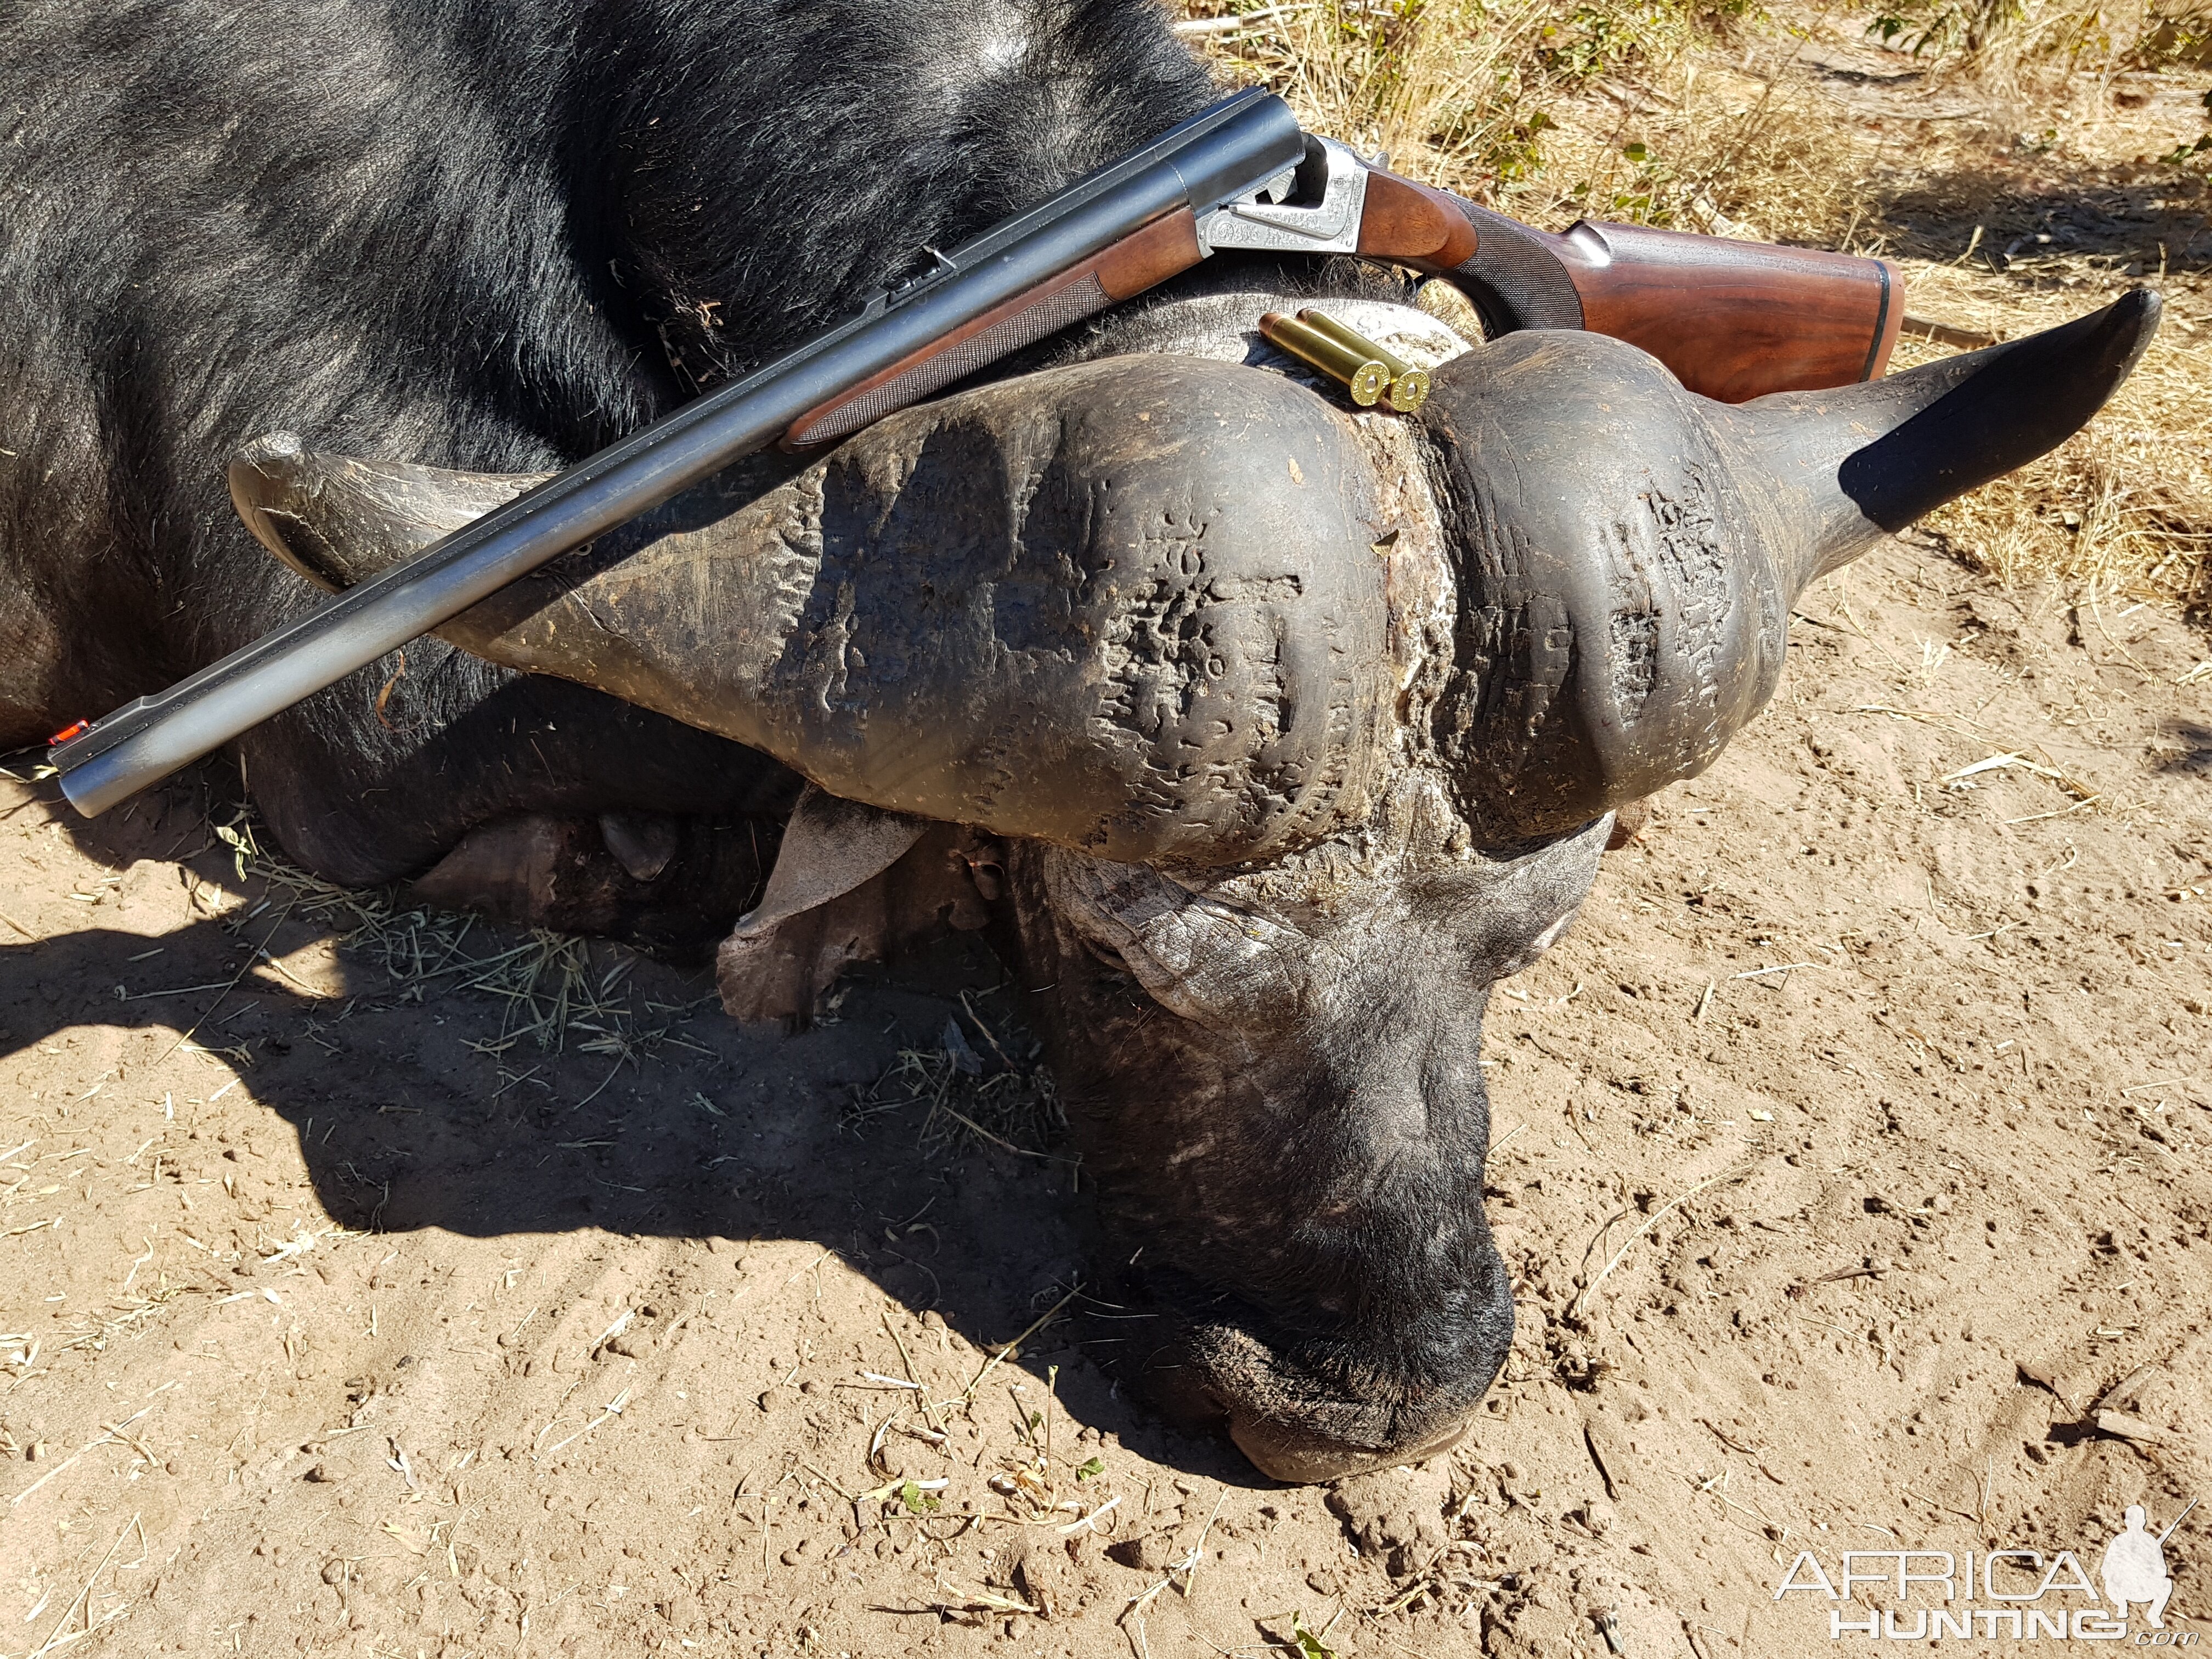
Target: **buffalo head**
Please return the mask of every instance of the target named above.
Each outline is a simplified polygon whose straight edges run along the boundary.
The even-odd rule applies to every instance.
[[[2156,300],[2140,292],[2063,329],[1851,388],[1723,406],[1686,392],[1652,357],[1599,335],[1531,331],[1449,356],[1419,313],[1362,313],[1354,324],[1438,365],[1419,418],[1353,413],[1264,362],[1233,302],[1206,301],[1199,338],[1154,317],[1149,352],[1063,363],[891,416],[814,464],[734,471],[478,605],[445,632],[495,662],[579,680],[770,752],[810,779],[764,901],[723,951],[725,1000],[749,1014],[799,1012],[851,941],[822,917],[898,872],[979,883],[949,908],[995,901],[1101,1202],[1120,1281],[1152,1318],[1123,1351],[1163,1404],[1187,1419],[1222,1421],[1261,1469],[1308,1480],[1417,1457],[1454,1439],[1503,1362],[1512,1334],[1511,1293],[1480,1202],[1489,1129],[1477,1049],[1488,989],[1557,939],[1589,886],[1613,810],[1706,767],[1775,689],[1791,600],[1806,584],[1936,506],[2045,451],[2083,423],[2126,375],[2156,324]],[[239,458],[233,495],[263,541],[327,586],[367,575],[528,483],[315,456],[270,441]]]

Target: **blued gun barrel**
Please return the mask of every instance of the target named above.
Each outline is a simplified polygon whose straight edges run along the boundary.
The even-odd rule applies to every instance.
[[[1231,96],[946,255],[927,274],[867,300],[859,314],[763,368],[605,449],[396,566],[153,697],[141,699],[60,742],[49,753],[66,797],[85,815],[94,817],[444,622],[562,553],[599,536],[780,437],[794,448],[833,441],[1032,342],[1200,262],[1197,217],[1297,167],[1306,152],[1304,134],[1282,100],[1254,88]]]

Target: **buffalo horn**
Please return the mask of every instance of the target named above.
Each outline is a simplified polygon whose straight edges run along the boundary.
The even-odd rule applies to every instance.
[[[1389,506],[1353,418],[1284,377],[1195,358],[1150,355],[1074,365],[976,389],[891,416],[773,487],[736,468],[478,604],[440,631],[455,644],[503,665],[574,679],[775,756],[831,795],[890,811],[1060,844],[1120,861],[1207,866],[1242,862],[1307,845],[1365,817],[1395,753],[1405,645],[1390,609],[1420,585],[1402,566],[1409,545],[1402,478]],[[230,469],[234,501],[256,536],[316,582],[343,587],[391,564],[530,483],[307,453],[277,438],[242,451]]]
[[[1772,395],[1720,415],[1751,463],[1771,474],[1776,489],[1801,497],[1790,506],[1799,531],[1790,549],[1792,593],[1947,502],[2047,453],[2086,425],[2130,375],[2157,330],[2162,302],[2150,289],[2135,289],[2102,310],[2024,338],[1925,364],[1887,378],[1832,392]]]
[[[1804,586],[1938,506],[2048,451],[2084,425],[2125,379],[2157,326],[2158,299],[2138,289],[2100,313],[2038,335],[1840,390],[1770,396],[1731,408],[1687,392],[1655,358],[1604,336],[1542,330],[1512,335],[1437,369],[1421,420],[1437,443],[1447,543],[1455,550],[1461,587],[1452,680],[1435,708],[1434,738],[1463,814],[1484,844],[1564,832],[1704,769],[1773,693],[1785,657],[1788,613]]]

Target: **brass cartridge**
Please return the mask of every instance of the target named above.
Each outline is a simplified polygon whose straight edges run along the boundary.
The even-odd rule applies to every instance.
[[[1386,396],[1390,408],[1400,414],[1412,414],[1427,399],[1431,386],[1428,372],[1412,367],[1376,343],[1362,337],[1340,322],[1316,309],[1307,308],[1298,313],[1298,320],[1342,346],[1382,363],[1390,379]]]
[[[1377,403],[1389,383],[1389,370],[1379,356],[1347,344],[1284,313],[1269,312],[1261,319],[1261,335],[1277,348],[1302,361],[1345,386],[1356,405],[1370,408]]]

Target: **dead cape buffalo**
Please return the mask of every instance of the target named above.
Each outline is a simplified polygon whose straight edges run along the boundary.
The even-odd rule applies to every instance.
[[[1540,331],[1455,345],[1388,271],[1224,261],[970,387],[869,428],[823,459],[765,459],[731,471],[250,736],[240,747],[259,809],[289,855],[342,881],[398,878],[532,918],[665,937],[732,913],[757,873],[713,822],[750,811],[791,819],[765,892],[720,951],[725,999],[744,1015],[800,1012],[842,963],[925,925],[988,926],[1030,995],[1129,1294],[1158,1312],[1159,1340],[1133,1370],[1184,1420],[1222,1423],[1267,1473],[1310,1480],[1419,1456],[1455,1437],[1508,1350],[1512,1300],[1480,1204],[1488,1116],[1476,1058],[1487,990],[1558,939],[1590,884],[1613,810],[1706,766],[1774,690],[1793,595],[1917,515],[2062,441],[2124,380],[2157,321],[2142,293],[2060,330],[1852,389],[1724,407],[1686,393],[1652,358],[1602,337]],[[1164,126],[1211,96],[1150,0],[942,5],[657,0],[605,9],[493,0],[230,8],[33,0],[0,16],[0,742],[20,744],[185,674],[574,458],[833,318],[849,296]],[[1439,365],[1419,418],[1355,413],[1280,369],[1252,329],[1293,290],[1335,295],[1358,324]]]

